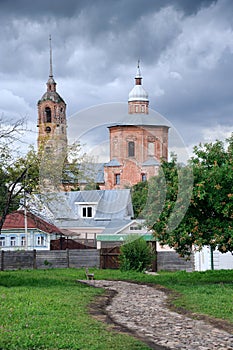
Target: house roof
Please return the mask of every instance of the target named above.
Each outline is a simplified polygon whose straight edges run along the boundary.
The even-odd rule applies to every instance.
[[[41,218],[30,212],[27,212],[26,216],[27,218],[27,228],[32,229],[38,229],[45,232],[50,233],[62,233],[59,228],[54,225],[47,222]],[[5,220],[3,227],[3,229],[7,230],[12,229],[24,229],[25,227],[25,214],[23,210],[18,210],[8,214]]]
[[[52,217],[52,222],[60,228],[89,228],[100,227],[104,228],[108,226],[110,222],[118,222],[118,226],[124,226],[133,216],[133,210],[130,193],[130,189],[124,189],[120,190],[98,190],[82,191],[60,192],[55,194],[51,193],[41,195],[37,195],[35,199],[31,198],[28,204],[32,211],[38,216],[42,217],[46,211],[41,211],[41,207],[44,208],[45,206],[49,209],[47,211]],[[78,207],[81,205],[87,205],[92,203],[96,209],[94,218],[84,218],[80,217]]]
[[[164,117],[157,112],[152,110],[151,109],[149,114],[142,114],[138,113],[130,114],[125,114],[121,119],[114,123],[113,123],[107,127],[111,129],[111,127],[120,126],[136,126],[134,127],[142,126],[149,127],[147,126],[158,127],[156,128],[162,127],[169,128],[169,124],[170,124]]]
[[[110,241],[114,242],[121,241],[123,242],[127,240],[130,236],[127,234],[97,234],[96,238],[98,242],[99,241]],[[148,241],[154,241],[155,239],[155,237],[151,234],[145,234],[141,235],[135,235],[135,239],[137,236],[138,238],[141,237],[145,240]]]

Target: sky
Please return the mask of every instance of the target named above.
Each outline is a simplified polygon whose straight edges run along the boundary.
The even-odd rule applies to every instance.
[[[90,136],[90,145],[93,138],[89,129],[94,129],[94,134],[115,117],[105,113],[104,121],[100,116],[101,112],[100,106],[121,104],[127,106],[128,94],[133,87],[137,63],[139,58],[144,87],[149,95],[150,107],[162,115],[176,131],[189,153],[194,145],[219,139],[223,140],[230,135],[233,129],[233,0],[228,0],[65,0],[42,0],[38,1],[20,0],[0,0],[0,116],[6,121],[15,120],[26,116],[29,131],[23,136],[24,147],[37,142],[37,102],[46,90],[46,84],[49,74],[49,34],[52,38],[53,72],[58,92],[67,103],[67,112],[68,128],[72,129],[72,122],[81,129],[87,114],[86,110],[91,110],[89,124],[84,133]],[[97,142],[101,143],[100,137]]]

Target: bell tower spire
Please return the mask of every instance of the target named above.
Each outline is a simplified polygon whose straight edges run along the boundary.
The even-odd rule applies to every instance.
[[[47,83],[47,91],[50,92],[56,92],[56,83],[53,77],[53,73],[52,60],[52,49],[51,38],[51,34],[49,37],[49,56],[50,60],[49,69],[49,77]]]
[[[49,77],[52,78],[53,78],[52,62],[52,50],[51,39],[51,35],[49,35],[49,40],[50,54],[50,72]]]
[[[42,150],[46,147],[55,147],[58,143],[60,148],[65,149],[67,148],[66,118],[66,104],[62,97],[57,93],[56,88],[56,83],[53,76],[52,55],[51,34],[49,37],[49,77],[47,83],[47,90],[38,102],[38,125],[39,130],[38,135],[38,150]]]
[[[128,103],[128,113],[131,114],[139,113],[140,114],[148,114],[148,110],[149,102],[148,95],[142,85],[142,78],[140,68],[140,60],[138,60],[137,69],[135,79],[135,85],[129,94]]]

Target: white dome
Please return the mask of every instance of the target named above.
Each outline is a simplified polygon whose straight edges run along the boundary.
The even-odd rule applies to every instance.
[[[149,101],[148,98],[148,94],[142,86],[143,85],[135,85],[134,87],[129,94],[128,102],[133,101]]]

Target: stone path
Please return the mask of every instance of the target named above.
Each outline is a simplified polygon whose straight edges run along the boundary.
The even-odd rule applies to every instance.
[[[125,282],[123,281],[110,281],[97,280],[93,281],[81,281],[96,287],[100,287],[117,292],[110,304],[105,309],[113,321],[131,330],[141,338],[145,339],[150,343],[157,344],[154,346],[160,346],[161,349],[210,350],[233,350],[233,335],[217,328],[201,320],[195,320],[181,314],[169,310],[166,305],[166,293],[151,286]]]

